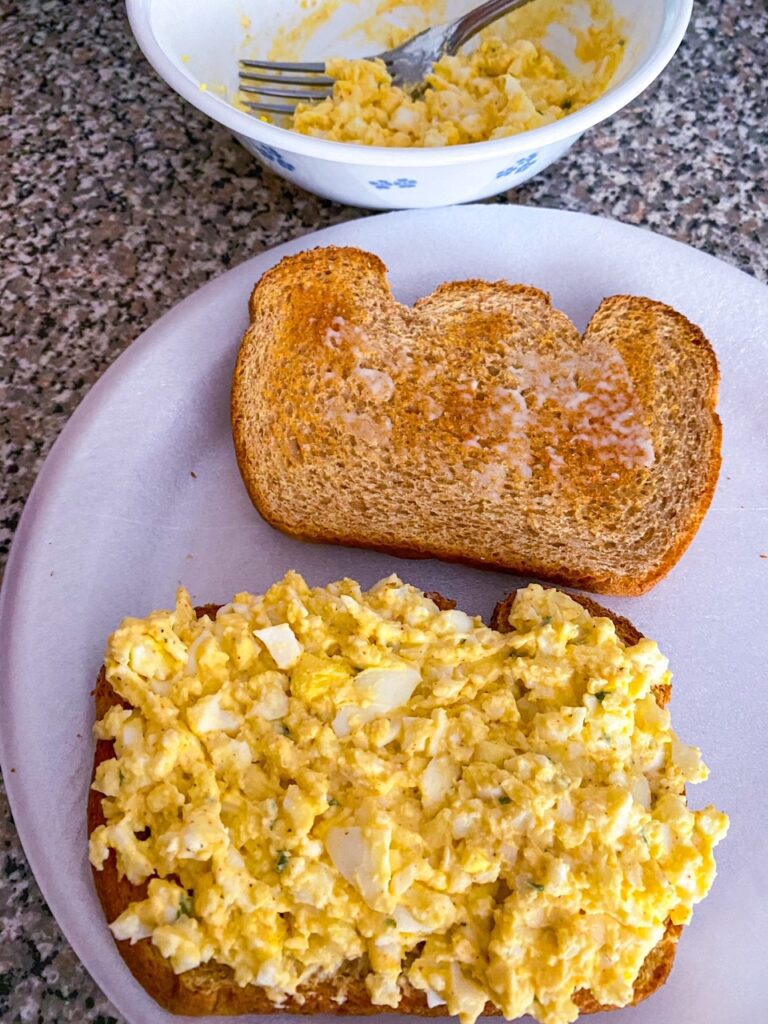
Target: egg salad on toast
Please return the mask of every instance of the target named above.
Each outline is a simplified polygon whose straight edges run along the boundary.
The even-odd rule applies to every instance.
[[[125,620],[110,638],[97,689],[96,759],[87,815],[96,888],[121,955],[146,990],[170,1011],[195,1015],[287,1012],[456,1014],[466,1024],[487,1012],[511,1019],[528,1013],[543,1024],[567,1024],[585,1012],[630,1005],[655,991],[669,975],[679,934],[716,876],[712,849],[727,831],[727,817],[713,807],[691,810],[685,788],[708,777],[698,750],[681,743],[670,726],[668,660],[626,621],[589,602],[533,583],[497,605],[492,628],[443,599],[389,576],[367,591],[349,579],[314,589],[293,571],[261,596],[240,592],[228,605],[197,608],[180,588],[175,609]]]

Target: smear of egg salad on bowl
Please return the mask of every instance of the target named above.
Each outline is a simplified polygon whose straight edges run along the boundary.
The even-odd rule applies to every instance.
[[[368,964],[365,984],[373,1004],[396,1007],[403,992],[414,988],[471,1024],[491,1001],[510,1020],[529,1012],[543,1024],[575,1021],[574,992],[588,988],[602,1005],[626,1005],[644,958],[664,934],[667,921],[684,925],[715,879],[714,846],[726,833],[727,817],[714,808],[689,809],[683,789],[708,775],[697,750],[679,741],[652,690],[669,682],[668,661],[650,639],[626,647],[608,618],[595,618],[564,593],[532,585],[519,592],[510,616],[511,632],[501,634],[460,610],[441,610],[429,596],[391,575],[366,592],[349,579],[314,589],[292,571],[262,596],[240,593],[214,616],[197,617],[187,592],[180,588],[175,609],[126,620],[108,641],[106,679],[128,708],[115,704],[95,726],[97,738],[113,741],[115,756],[98,766],[93,786],[102,795],[105,820],[90,836],[90,860],[98,870],[114,850],[119,872],[136,885],[149,880],[146,898],[131,904],[110,926],[118,940],[150,940],[179,974],[210,960],[231,966],[237,983],[261,985],[277,1006],[355,961]]]
[[[554,0],[540,0],[493,25],[455,56],[445,56],[436,63],[421,95],[413,96],[394,84],[382,60],[334,58],[326,62],[326,72],[335,79],[332,97],[317,103],[299,103],[289,125],[300,133],[330,140],[380,146],[447,146],[501,138],[552,123],[592,102],[605,92],[624,55],[623,27],[607,0],[590,0],[585,6]],[[573,27],[575,55],[584,71],[573,71],[548,47],[546,37],[553,24],[566,22],[570,7],[586,6],[589,16],[586,27]],[[296,42],[286,33],[270,55],[285,59],[284,51],[296,60]],[[413,33],[403,30],[389,34],[387,46],[401,42]],[[322,7],[309,16],[313,29],[324,12]]]

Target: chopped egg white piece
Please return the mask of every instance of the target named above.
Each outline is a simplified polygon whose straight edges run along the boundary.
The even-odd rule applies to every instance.
[[[290,625],[286,623],[254,630],[254,634],[265,646],[280,669],[288,669],[294,666],[303,652],[302,646],[296,637]]]
[[[355,720],[360,724],[364,724],[397,708],[403,706],[407,702],[420,681],[420,673],[413,669],[384,669],[372,668],[360,672],[355,679],[355,690],[361,700],[360,704],[351,703],[342,706],[333,721],[333,728],[339,738],[349,734],[351,721]]]

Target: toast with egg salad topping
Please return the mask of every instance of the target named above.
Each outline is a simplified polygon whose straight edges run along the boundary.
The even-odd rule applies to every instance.
[[[251,322],[241,346],[232,383],[233,440],[243,480],[259,512],[270,524],[296,537],[498,567],[600,593],[641,594],[674,567],[695,534],[713,496],[720,465],[721,426],[716,411],[719,375],[716,357],[700,330],[670,307],[643,297],[617,296],[604,300],[583,336],[544,292],[530,286],[473,280],[444,284],[410,308],[395,301],[379,258],[357,249],[328,247],[288,256],[261,278],[250,299]]]
[[[182,588],[174,610],[125,620],[111,637],[95,693],[97,750],[87,818],[96,887],[121,955],[144,988],[168,1011],[192,1015],[288,1012],[458,1014],[463,1024],[473,1024],[480,1013],[500,1013],[510,1020],[530,1012],[541,1024],[566,1024],[582,1013],[631,1004],[647,997],[667,979],[682,927],[715,878],[714,847],[727,831],[727,817],[714,808],[689,809],[684,788],[708,775],[697,750],[682,744],[670,727],[668,660],[628,623],[591,603],[533,583],[496,606],[493,629],[445,601],[389,576],[365,592],[351,579],[314,589],[293,571],[261,596],[239,593],[228,605],[195,608]]]

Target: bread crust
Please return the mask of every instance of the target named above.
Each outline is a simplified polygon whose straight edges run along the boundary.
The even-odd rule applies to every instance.
[[[237,986],[232,968],[210,962],[179,975],[147,938],[134,943],[114,939],[118,951],[134,977],[159,1005],[173,1014],[193,1016],[233,1016],[282,1012],[305,1015],[321,1013],[364,1016],[393,1013],[435,1017],[447,1017],[445,1006],[428,1008],[425,994],[406,983],[398,1008],[371,1004],[364,982],[365,973],[360,964],[345,965],[343,977],[316,982],[297,998],[288,997],[280,1007],[271,1002],[262,988],[254,985]],[[114,921],[132,902],[146,898],[148,884],[134,885],[118,874],[115,852],[111,850],[102,870],[92,869],[95,888],[108,922]],[[663,937],[645,959],[635,983],[632,1006],[651,996],[669,977],[682,928],[668,921]],[[635,644],[642,636],[627,619],[617,615],[581,594],[569,594],[593,615],[612,618],[620,638],[627,644]],[[112,690],[102,666],[93,694],[97,721],[114,705],[131,707]],[[102,795],[90,787],[87,805],[87,834],[106,822],[102,808]],[[502,632],[509,632],[509,616],[517,591],[512,592],[495,606],[490,625]],[[599,1004],[588,990],[578,990],[573,998],[583,1015],[617,1008]],[[99,765],[116,755],[112,741],[97,740],[91,782]],[[426,594],[442,609],[454,608],[457,603],[434,592]],[[654,690],[659,705],[666,706],[670,697],[670,686]],[[219,606],[211,603],[195,609],[198,616],[215,616]],[[500,1017],[500,1011],[489,1001],[484,1014]]]
[[[723,436],[722,421],[716,410],[718,403],[721,378],[719,364],[714,350],[700,327],[668,304],[653,300],[653,305],[664,313],[669,319],[678,323],[709,368],[710,388],[705,398],[710,415],[713,440],[709,450],[698,502],[692,506],[686,528],[675,536],[663,559],[655,569],[651,569],[643,578],[636,581],[637,590],[609,591],[616,594],[623,593],[627,596],[638,596],[647,592],[669,573],[680,560],[694,539],[713,500],[722,463],[722,444]],[[585,333],[592,331],[600,316],[609,316],[615,307],[632,300],[634,296],[616,295],[603,300],[589,324]]]
[[[261,350],[268,344],[253,331],[264,317],[264,303],[311,308],[309,297],[318,303],[318,314],[350,309],[352,318],[359,312],[340,288],[344,277],[352,274],[376,293],[383,314],[401,314],[409,325],[423,313],[428,320],[430,308],[453,296],[471,296],[479,304],[500,296],[539,303],[551,316],[568,320],[552,307],[550,295],[530,285],[474,280],[445,283],[409,308],[396,302],[389,286],[385,264],[375,255],[353,248],[326,247],[287,257],[266,273],[256,285],[250,298],[251,327],[242,342],[233,378],[231,408],[233,439],[241,476],[254,505],[269,524],[297,540],[364,548],[406,558],[430,558],[543,578],[562,585],[607,594],[634,596],[646,593],[674,567],[693,540],[714,496],[721,463],[722,426],[716,410],[720,374],[714,352],[701,330],[672,308],[655,300],[619,295],[603,300],[582,338],[596,337],[612,316],[618,316],[629,304],[652,324],[657,320],[676,327],[689,350],[694,351],[709,385],[699,399],[707,421],[707,442],[700,452],[695,487],[685,486],[681,513],[672,522],[658,521],[656,533],[664,536],[664,550],[642,564],[628,563],[620,569],[596,566],[583,558],[543,556],[534,549],[518,550],[512,542],[494,557],[462,539],[458,530],[438,540],[430,531],[400,540],[395,529],[385,538],[376,535],[367,522],[353,524],[347,516],[296,515],[275,495],[273,479],[263,477],[264,460],[254,433],[255,415],[274,426],[284,415],[274,380],[267,388],[268,394],[252,399],[253,383],[262,375],[253,368],[257,358],[269,366],[272,356]],[[277,456],[273,472],[287,481],[287,491],[294,490],[292,469]],[[329,459],[324,471],[331,475],[344,473],[344,451],[340,440],[338,461]],[[595,520],[595,545],[607,540],[605,523]],[[601,503],[609,489],[606,483],[593,500],[580,493],[577,501]],[[386,491],[389,471],[374,464]],[[360,478],[353,473],[347,488],[357,493]],[[270,430],[263,431],[261,445],[270,446]],[[571,513],[564,506],[560,511],[566,523]],[[528,512],[535,519],[533,500]]]

